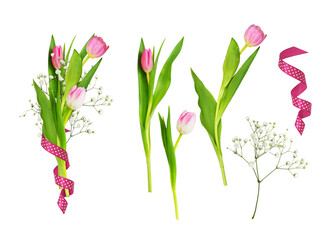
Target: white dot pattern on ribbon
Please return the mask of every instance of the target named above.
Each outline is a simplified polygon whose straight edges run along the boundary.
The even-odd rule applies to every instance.
[[[72,180],[59,176],[58,171],[58,167],[59,166],[55,167],[53,171],[55,180],[55,183],[59,186],[63,188],[60,193],[60,195],[58,201],[58,206],[64,214],[68,205],[68,204],[65,198],[66,194],[65,189],[68,189],[69,195],[72,195],[74,192],[74,183]],[[51,154],[65,161],[66,167],[67,170],[70,166],[68,158],[68,155],[66,151],[58,146],[53,144],[50,142],[42,135],[42,137],[41,144],[44,149]]]
[[[300,109],[295,122],[295,126],[298,131],[302,135],[305,127],[305,123],[302,119],[311,115],[312,103],[297,97],[306,90],[307,86],[306,84],[305,75],[302,71],[283,61],[283,59],[301,54],[306,53],[306,52],[302,50],[295,47],[292,47],[281,52],[278,66],[283,72],[301,82],[293,88],[291,92],[292,104],[296,107]]]

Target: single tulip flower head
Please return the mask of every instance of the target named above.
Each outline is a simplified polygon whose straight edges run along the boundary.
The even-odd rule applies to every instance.
[[[67,97],[67,101],[66,101],[69,108],[70,108],[73,110],[75,110],[79,108],[83,105],[86,93],[86,92],[85,88],[74,86],[70,91]]]
[[[141,65],[143,70],[147,73],[148,73],[152,70],[153,66],[153,61],[151,49],[144,49],[144,50],[141,57]]]
[[[108,49],[109,48],[101,37],[95,36],[91,38],[87,44],[86,49],[87,53],[89,58],[98,58],[102,56]]]
[[[53,68],[60,69],[62,67],[61,60],[63,61],[63,51],[61,46],[55,46],[53,49],[53,51],[51,55],[51,57],[52,65],[55,67]]]
[[[177,122],[177,125],[176,125],[178,132],[182,135],[190,133],[193,129],[195,124],[196,118],[196,117],[195,113],[191,112],[187,112],[186,109],[180,116]]]
[[[266,38],[267,34],[264,34],[260,27],[253,24],[245,31],[244,38],[246,45],[246,46],[251,47],[257,46],[261,44],[264,40]]]

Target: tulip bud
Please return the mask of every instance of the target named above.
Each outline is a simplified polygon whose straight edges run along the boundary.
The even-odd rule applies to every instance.
[[[196,118],[196,117],[195,113],[191,112],[187,112],[186,109],[180,116],[177,122],[177,124],[176,126],[179,133],[183,135],[186,134],[190,133],[193,129],[195,124]]]
[[[70,91],[67,97],[67,103],[68,107],[74,110],[78,109],[79,108],[83,105],[86,93],[86,92],[85,88],[74,86]]]
[[[141,57],[141,65],[143,69],[146,73],[148,73],[152,70],[153,66],[153,64],[152,53],[150,49],[144,49],[144,50]]]
[[[106,45],[106,44],[101,37],[99,37],[95,36],[91,38],[87,44],[86,49],[87,53],[90,59],[91,58],[96,58],[100,57],[108,50],[109,46]]]
[[[261,44],[265,38],[266,38],[267,34],[265,35],[263,31],[262,31],[260,27],[253,24],[246,30],[246,31],[244,35],[244,39],[247,46],[250,47],[257,46]]]
[[[62,65],[60,61],[63,60],[63,51],[61,46],[55,46],[53,49],[53,51],[51,55],[52,65],[55,67],[53,68],[59,69],[63,66]]]

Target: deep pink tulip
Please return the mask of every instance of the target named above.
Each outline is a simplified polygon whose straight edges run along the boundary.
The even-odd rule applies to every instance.
[[[67,97],[67,103],[68,107],[74,110],[78,109],[79,108],[83,105],[86,93],[86,92],[85,88],[74,86],[70,91]]]
[[[179,133],[183,135],[186,134],[190,133],[193,129],[195,124],[196,118],[196,117],[195,113],[191,112],[187,112],[186,109],[180,116],[177,122],[177,124],[176,126]]]
[[[244,39],[247,46],[250,47],[257,46],[261,44],[264,40],[266,38],[267,34],[265,35],[263,31],[262,31],[260,27],[253,24],[252,24],[246,31],[244,35]]]
[[[90,58],[96,58],[101,57],[108,49],[110,47],[106,45],[106,44],[101,37],[100,37],[95,36],[91,38],[86,47],[86,49],[87,53]]]
[[[59,69],[63,66],[62,65],[59,61],[63,59],[63,51],[61,46],[55,46],[53,49],[52,56],[51,61],[52,59],[52,65],[55,67],[53,68]]]
[[[141,57],[141,65],[143,69],[146,73],[148,73],[152,70],[153,66],[153,64],[152,53],[150,49],[144,49],[144,50]]]

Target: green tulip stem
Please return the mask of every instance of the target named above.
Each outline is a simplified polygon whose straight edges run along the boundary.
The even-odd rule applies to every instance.
[[[82,67],[90,58],[88,55],[82,63]]]
[[[179,136],[176,142],[174,147],[174,151],[176,151],[176,149],[180,140],[182,136],[182,134],[179,134]]]
[[[178,205],[177,200],[176,191],[175,187],[172,187],[174,201],[175,211],[176,219],[179,220]]]
[[[246,45],[241,49],[240,54],[242,54],[242,53],[247,47],[247,45]]]
[[[150,72],[146,72],[147,82],[149,86],[149,84],[150,78],[149,73]]]

